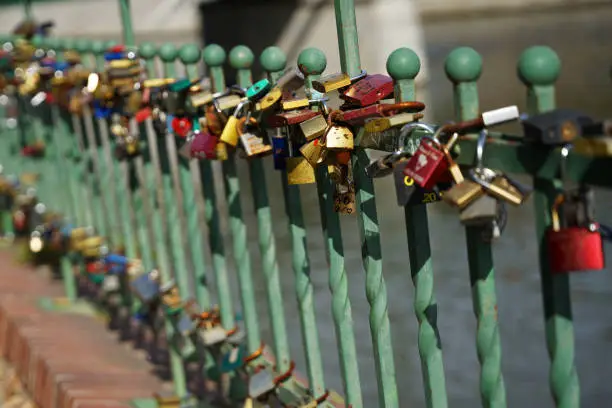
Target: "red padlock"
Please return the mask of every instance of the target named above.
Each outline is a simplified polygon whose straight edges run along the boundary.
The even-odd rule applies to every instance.
[[[135,120],[139,123],[141,123],[152,116],[152,112],[151,108],[147,107],[140,110],[135,114]]]
[[[189,118],[183,117],[174,117],[172,120],[171,125],[173,132],[176,136],[184,138],[188,135],[192,128],[191,122]]]
[[[215,159],[217,155],[216,147],[219,142],[219,138],[206,131],[201,132],[196,134],[191,144],[191,153],[192,157],[198,158],[211,159]]]
[[[375,104],[362,108],[343,111],[335,117],[335,121],[343,122],[355,126],[359,126],[364,125],[366,119],[391,115],[401,112],[421,112],[425,107],[425,103],[413,101],[411,102],[404,102],[389,104]]]
[[[298,110],[300,109],[280,113],[275,115],[271,115],[268,119],[268,123],[267,123],[270,128],[277,128],[287,126],[296,125],[314,117],[320,114],[310,109],[306,109]]]
[[[455,132],[445,145],[440,144],[436,137],[426,136],[423,137],[418,148],[414,154],[408,161],[404,170],[404,175],[412,178],[417,185],[427,190],[432,189],[438,182],[444,182],[447,178],[447,171],[450,165],[449,157],[450,155],[449,150],[459,137]]]
[[[26,228],[27,217],[25,213],[19,210],[13,213],[13,223],[14,229],[18,232],[24,232]]]
[[[601,270],[605,268],[605,263],[602,238],[599,229],[599,224],[590,222],[589,226],[573,226],[561,228],[560,224],[558,208],[565,200],[562,194],[555,201],[551,210],[552,226],[547,232],[546,237],[550,270],[552,274],[566,274],[572,272],[576,272],[594,270]]]
[[[352,105],[356,105],[362,107],[374,104],[391,95],[394,89],[394,83],[392,78],[388,76],[380,74],[369,75],[350,86],[344,93],[340,94],[340,98]]]

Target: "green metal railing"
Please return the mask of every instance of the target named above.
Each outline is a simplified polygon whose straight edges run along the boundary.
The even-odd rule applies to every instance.
[[[190,161],[178,156],[174,137],[156,135],[150,119],[139,129],[146,144],[145,155],[133,162],[118,162],[112,154],[114,146],[106,119],[96,119],[87,107],[83,115],[70,117],[51,106],[52,125],[36,122],[39,112],[23,111],[19,121],[25,129],[3,129],[2,167],[13,173],[35,170],[43,175],[38,189],[42,200],[65,214],[75,225],[92,225],[115,246],[124,246],[128,257],[141,259],[146,269],[158,268],[164,280],[175,279],[183,299],[194,297],[203,309],[211,309],[211,292],[217,295],[223,329],[232,330],[239,324],[230,287],[230,273],[237,276],[247,355],[257,355],[262,347],[259,316],[256,310],[253,271],[241,194],[244,183],[250,183],[256,218],[256,233],[274,344],[248,366],[267,365],[279,375],[290,371],[292,365],[283,302],[293,295],[297,300],[308,379],[282,385],[296,396],[308,388],[315,398],[327,393],[314,306],[314,293],[299,186],[288,184],[286,172],[280,172],[286,218],[272,219],[263,158],[248,160],[248,180],[239,179],[235,153],[217,167],[210,161]],[[551,225],[549,212],[559,184],[560,155],[556,149],[536,148],[508,135],[492,133],[483,165],[507,173],[532,175],[547,346],[550,358],[550,387],[556,407],[580,407],[580,388],[574,358],[575,348],[568,277],[549,273],[544,233]],[[356,149],[351,163],[355,181],[363,268],[378,391],[378,405],[385,408],[399,407],[398,388],[411,379],[396,377],[395,368],[374,183],[363,171],[370,160],[366,150]],[[437,325],[438,306],[436,300],[427,206],[423,204],[404,207],[410,271],[415,290],[413,302],[418,325],[418,349],[421,360],[426,406],[438,408],[448,407],[442,352],[442,337]],[[319,405],[362,407],[363,403],[340,218],[333,208],[333,185],[325,167],[319,167],[315,176],[326,252],[332,306],[343,387],[343,399],[334,393]],[[484,407],[504,407],[507,403],[502,367],[495,276],[491,245],[482,241],[480,227],[465,227],[469,275],[477,327],[475,338],[480,368],[480,397]],[[202,52],[196,45],[145,44],[138,47],[150,76],[176,76],[175,64],[184,64],[188,77],[199,77],[203,60],[215,91],[226,90],[223,68],[227,61],[237,72],[236,82],[243,88],[252,84],[251,68],[256,58],[247,46],[235,46],[228,54],[218,45],[208,45]],[[518,75],[527,88],[528,114],[544,113],[555,108],[555,83],[561,66],[558,56],[548,47],[535,46],[524,51],[518,63]],[[445,71],[453,86],[456,120],[475,119],[479,114],[478,81],[484,64],[478,52],[464,46],[453,51],[446,60]],[[219,359],[227,350],[206,349],[195,339],[177,340],[175,321],[166,314],[164,330],[168,340],[174,386],[179,397],[187,391],[186,362],[194,358],[193,346],[209,377],[220,382]],[[362,72],[353,0],[335,0],[335,7],[342,72],[352,77]],[[387,58],[387,72],[395,81],[395,97],[398,102],[416,100],[415,79],[420,69],[419,57],[409,48],[398,48]],[[567,163],[568,180],[604,187],[612,187],[608,173],[612,160],[570,154]],[[288,223],[296,294],[282,293],[272,223]],[[82,54],[86,67],[102,70],[102,54],[112,44],[83,40],[37,39],[37,46],[58,51],[75,50]],[[307,94],[315,93],[312,84],[326,69],[326,57],[319,49],[311,48],[302,51],[297,62],[305,77]],[[37,162],[14,155],[21,144],[19,131],[28,139],[33,135],[46,138],[49,153]],[[258,59],[271,81],[276,81],[288,63],[281,49],[269,46]],[[475,165],[475,136],[460,141],[459,165]],[[125,44],[134,45],[128,1],[120,1]],[[67,298],[77,301],[71,260],[62,260]],[[228,216],[233,260],[227,258],[220,218]],[[222,177],[227,206],[220,206],[214,186],[215,177]],[[139,302],[125,289],[122,304],[136,311]],[[208,275],[214,275],[215,288],[208,287]],[[155,70],[155,60],[162,61],[162,73]],[[193,180],[202,180],[198,189]],[[364,134],[360,128],[356,140]]]

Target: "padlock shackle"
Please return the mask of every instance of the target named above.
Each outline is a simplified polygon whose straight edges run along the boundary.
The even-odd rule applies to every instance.
[[[431,135],[435,135],[436,131],[435,130],[434,125],[418,122],[412,122],[403,126],[400,130],[398,141],[398,151],[405,151],[406,145],[406,141],[408,138],[417,128],[425,130],[431,133]]]
[[[484,151],[486,144],[488,133],[485,129],[484,129],[480,131],[477,141],[476,146],[476,167],[481,169],[484,167],[483,162]]]
[[[559,194],[555,199],[551,208],[551,222],[553,231],[559,231],[561,227],[560,222],[559,208],[565,201],[565,197],[563,194]]]

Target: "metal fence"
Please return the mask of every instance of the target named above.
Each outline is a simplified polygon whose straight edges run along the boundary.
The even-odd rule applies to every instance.
[[[287,406],[363,406],[351,306],[348,293],[340,215],[334,207],[336,188],[326,166],[316,167],[316,182],[327,261],[334,322],[343,383],[342,395],[327,391],[314,309],[313,288],[299,186],[288,182],[286,171],[280,171],[287,218],[272,219],[263,162],[269,158],[248,158],[248,181],[238,178],[236,161],[242,159],[231,149],[218,166],[209,160],[184,159],[174,134],[157,132],[149,118],[138,125],[144,153],[129,160],[119,160],[113,154],[117,141],[109,134],[109,119],[97,116],[85,105],[82,115],[73,115],[46,101],[34,107],[30,100],[21,99],[17,122],[5,121],[0,159],[5,173],[40,173],[36,192],[41,202],[63,213],[74,227],[93,226],[98,236],[106,237],[111,252],[123,247],[127,260],[141,259],[144,271],[159,270],[162,282],[174,280],[183,301],[194,291],[196,303],[208,314],[215,314],[209,291],[217,293],[219,325],[202,328],[210,337],[213,329],[222,328],[224,340],[212,346],[192,333],[184,334],[181,320],[188,307],[165,308],[163,333],[168,340],[173,380],[177,397],[187,396],[186,363],[202,361],[206,375],[234,402],[243,401],[260,365],[272,375],[260,384],[273,383],[272,393]],[[549,147],[525,142],[523,137],[490,132],[482,165],[503,173],[532,175],[537,237],[540,247],[540,267],[546,338],[550,359],[550,388],[557,407],[580,407],[580,388],[574,360],[574,338],[568,275],[550,273],[546,233],[551,227],[551,209],[560,189],[560,166],[565,165],[565,178],[574,182],[609,188],[609,158],[591,157],[572,152],[564,159],[558,146]],[[405,379],[396,379],[376,204],[376,199],[390,192],[375,194],[373,180],[365,173],[371,161],[368,150],[356,147],[351,156],[362,256],[380,407],[399,407],[398,388]],[[419,324],[418,343],[427,407],[448,406],[442,352],[443,333],[438,332],[434,274],[429,237],[427,203],[405,204],[405,222],[408,241],[409,268],[414,287],[414,313]],[[480,365],[480,391],[483,407],[501,407],[507,404],[502,370],[494,269],[490,239],[483,239],[484,226],[465,227],[474,312],[477,322],[475,341]],[[256,58],[246,45],[235,46],[228,54],[215,44],[201,50],[195,45],[184,46],[141,44],[136,48],[150,78],[176,78],[178,62],[190,79],[201,76],[203,61],[214,92],[226,91],[223,67],[227,63],[237,71],[237,82],[243,89],[252,86],[251,71]],[[526,87],[529,116],[555,110],[555,84],[561,64],[553,49],[536,45],[522,53],[517,65],[518,75]],[[483,61],[475,50],[465,47],[454,50],[446,60],[445,69],[454,91],[457,122],[479,119],[478,81]],[[257,236],[273,338],[271,349],[264,347],[260,334],[245,218],[239,195],[245,183],[250,183],[257,224]],[[353,0],[335,0],[339,48],[343,73],[354,79],[362,73],[361,69]],[[418,56],[404,47],[389,55],[386,68],[393,81],[396,103],[418,100],[413,83],[421,68]],[[78,51],[86,68],[100,72],[104,70],[104,54],[113,44],[77,39],[35,38],[32,43],[38,48],[55,51],[59,60],[63,51]],[[296,376],[288,342],[283,298],[297,297],[306,365],[307,381]],[[278,260],[272,224],[285,223],[290,231],[295,294],[281,293]],[[309,96],[319,95],[312,85],[327,67],[324,53],[312,48],[300,52],[298,63]],[[84,275],[84,258],[66,252],[61,261],[66,297],[76,303],[78,295],[75,267]],[[258,59],[272,83],[278,80],[288,64],[280,48],[268,47]],[[477,134],[461,137],[456,162],[465,167],[476,166]],[[121,305],[136,313],[143,304],[130,290],[130,281],[124,273],[119,286]],[[45,156],[36,159],[19,155],[20,149],[40,140],[45,142]],[[227,259],[221,222],[228,217],[233,259]],[[127,2],[122,2],[126,45],[133,45]],[[237,276],[240,298],[232,299],[229,274]],[[357,146],[367,133],[363,125],[353,126]],[[10,212],[3,212],[5,232],[14,232]],[[214,275],[214,289],[204,283],[209,275]],[[220,190],[215,187],[215,176],[224,182]],[[17,40],[6,36],[2,39],[7,45]],[[237,299],[243,315],[236,317]],[[237,378],[242,387],[230,386]],[[5,111],[9,98],[3,95]],[[431,202],[440,200],[435,192]]]

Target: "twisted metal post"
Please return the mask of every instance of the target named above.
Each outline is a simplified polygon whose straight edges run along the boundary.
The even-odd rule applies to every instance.
[[[478,357],[481,364],[480,381],[480,389],[483,406],[501,408],[506,406],[506,394],[503,376],[501,369],[501,345],[497,315],[497,304],[491,243],[483,240],[483,228],[476,226],[469,226],[465,228],[467,245],[469,269],[474,309],[477,320],[476,344]],[[445,72],[454,85],[456,119],[460,121],[472,120],[480,115],[477,82],[482,70],[482,57],[474,50],[467,47],[462,47],[454,50],[447,58],[445,64]]]
[[[432,264],[428,217],[426,204],[404,206],[406,228],[408,243],[410,268],[415,290],[413,304],[418,323],[418,346],[422,369],[426,406],[430,408],[446,408],[448,404],[443,362],[441,341],[437,323],[438,307],[434,291],[434,276]],[[387,61],[387,70],[389,74],[395,81],[395,97],[397,102],[410,101],[415,100],[415,79],[420,70],[420,59],[413,50],[406,48],[400,48],[391,53]]]

